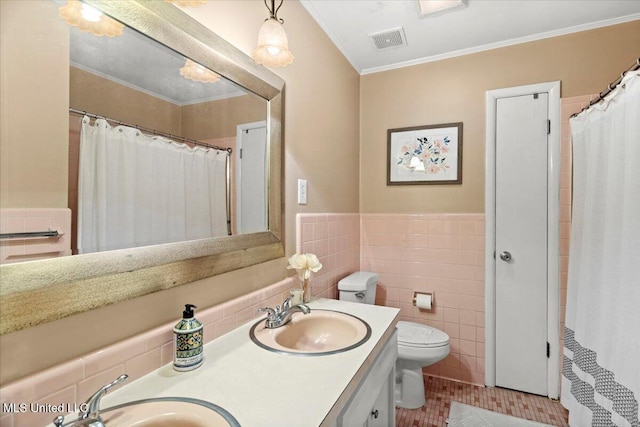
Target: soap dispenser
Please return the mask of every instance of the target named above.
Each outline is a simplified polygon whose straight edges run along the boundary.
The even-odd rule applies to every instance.
[[[203,324],[194,317],[193,308],[198,308],[192,304],[186,304],[182,320],[175,325],[174,330],[174,358],[173,365],[175,370],[182,371],[188,371],[198,368],[203,362]]]

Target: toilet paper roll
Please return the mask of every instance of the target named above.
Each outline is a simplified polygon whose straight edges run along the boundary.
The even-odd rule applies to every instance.
[[[418,308],[427,310],[431,310],[432,306],[432,295],[430,294],[417,294],[416,296],[416,300],[415,304]]]

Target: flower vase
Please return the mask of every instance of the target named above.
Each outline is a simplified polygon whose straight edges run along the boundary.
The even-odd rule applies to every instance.
[[[301,280],[301,281],[303,292],[303,301],[301,301],[305,304],[310,302],[311,300],[311,289],[310,278],[305,278]]]

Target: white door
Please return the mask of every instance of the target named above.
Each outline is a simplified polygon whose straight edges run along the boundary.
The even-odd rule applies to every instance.
[[[242,234],[265,231],[268,229],[267,204],[267,181],[266,177],[267,171],[267,131],[265,122],[238,126],[239,139],[237,185],[237,231]]]
[[[548,97],[546,93],[503,98],[497,99],[496,124],[495,254],[496,340],[496,385],[547,396],[547,233]]]

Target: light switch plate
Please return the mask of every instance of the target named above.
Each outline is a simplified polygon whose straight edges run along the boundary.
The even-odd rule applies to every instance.
[[[306,205],[307,203],[307,180],[302,179],[298,179],[298,197],[297,197],[299,206],[300,205]]]

